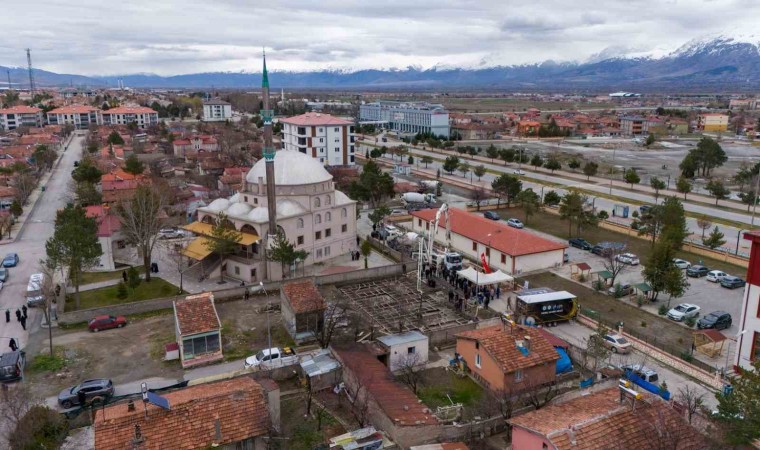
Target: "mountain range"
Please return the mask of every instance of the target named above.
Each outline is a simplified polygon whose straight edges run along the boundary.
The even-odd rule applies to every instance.
[[[273,72],[270,78],[274,88],[292,88],[410,90],[505,89],[529,91],[568,90],[594,91],[613,90],[644,91],[667,90],[692,91],[750,91],[760,89],[760,36],[731,36],[721,35],[691,41],[674,51],[660,56],[619,55],[610,58],[611,51],[605,51],[585,62],[559,62],[548,61],[537,64],[467,68],[446,67],[391,69],[347,70],[329,70],[305,72]],[[116,86],[121,78],[125,86],[146,88],[219,88],[254,89],[261,84],[261,73],[231,72],[213,72],[166,76],[143,74],[98,77],[55,73],[42,70],[34,70],[36,84],[43,86]],[[0,75],[9,69],[13,84],[20,82],[22,88],[28,87],[28,74],[25,68],[7,68],[0,66]]]

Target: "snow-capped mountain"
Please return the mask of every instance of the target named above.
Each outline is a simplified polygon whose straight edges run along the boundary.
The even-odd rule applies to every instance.
[[[599,91],[610,90],[717,90],[732,91],[760,89],[760,35],[740,35],[720,34],[692,40],[677,48],[659,47],[652,49],[610,47],[600,52],[582,63],[546,61],[539,64],[512,65],[487,57],[465,67],[441,63],[428,68],[416,67],[358,70],[340,69],[335,68],[309,72],[274,72],[271,81],[274,87],[303,88],[337,88],[416,89],[490,89],[557,90],[565,89]],[[104,77],[84,77],[73,75],[61,75],[43,71],[35,71],[36,81],[42,85],[55,85],[82,84],[115,86],[120,78],[128,86],[136,87],[223,88],[250,88],[260,85],[260,74],[245,71],[201,73],[165,77],[149,74],[142,74]],[[23,67],[12,70],[13,81],[26,88],[28,78]]]

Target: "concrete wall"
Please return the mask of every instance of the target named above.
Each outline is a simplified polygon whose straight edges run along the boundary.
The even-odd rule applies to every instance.
[[[539,450],[549,448],[555,448],[545,437],[539,435],[520,427],[514,427],[512,434],[512,450]]]
[[[403,367],[407,357],[409,355],[408,350],[410,347],[414,347],[414,354],[418,355],[415,364],[424,364],[428,362],[429,356],[429,339],[425,338],[400,344],[394,345],[389,348],[389,359],[388,363],[390,371],[395,371]]]
[[[564,250],[556,250],[535,254],[519,256],[515,258],[515,273],[523,273],[557,266],[563,264]]]

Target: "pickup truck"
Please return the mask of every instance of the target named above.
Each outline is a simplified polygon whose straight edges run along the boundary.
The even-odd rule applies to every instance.
[[[254,355],[245,359],[244,368],[255,368],[260,370],[264,370],[292,365],[299,363],[299,358],[294,349],[287,347],[283,348],[273,347],[275,348],[263,349],[261,350]]]

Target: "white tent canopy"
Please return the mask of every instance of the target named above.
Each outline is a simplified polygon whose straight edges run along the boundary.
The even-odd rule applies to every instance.
[[[471,267],[458,271],[457,274],[462,277],[480,286],[489,285],[514,281],[514,278],[499,270],[487,274],[479,272]]]

